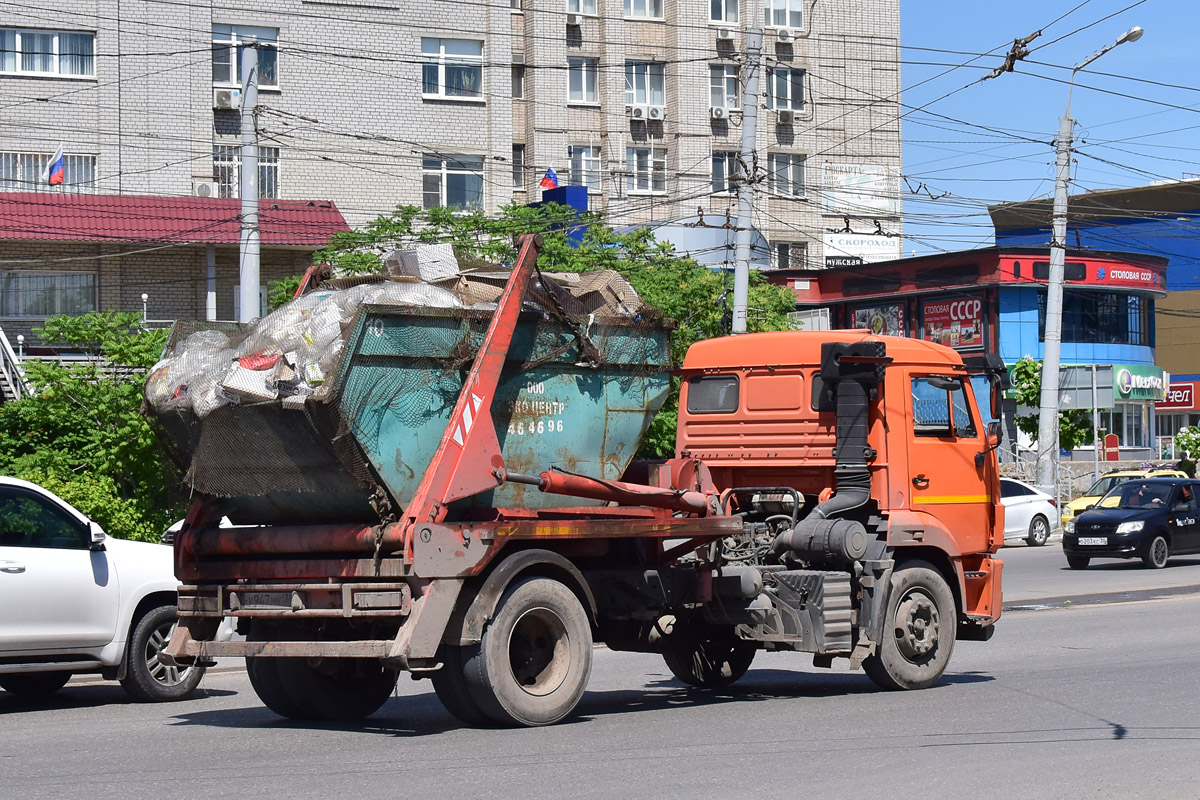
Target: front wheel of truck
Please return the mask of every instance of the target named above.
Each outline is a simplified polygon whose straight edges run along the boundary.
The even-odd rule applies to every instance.
[[[893,572],[883,634],[876,653],[864,660],[863,667],[867,674],[879,687],[890,690],[922,689],[932,685],[941,677],[949,662],[953,648],[956,628],[955,603],[950,589],[942,575],[931,565],[922,561],[911,561]]]
[[[582,697],[590,674],[593,642],[588,617],[575,594],[560,582],[548,578],[533,577],[516,581],[506,589],[479,644],[464,648],[464,677],[474,702],[495,723],[512,726],[536,726],[553,724],[572,712]]]

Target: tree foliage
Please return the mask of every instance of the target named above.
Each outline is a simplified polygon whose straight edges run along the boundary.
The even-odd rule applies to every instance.
[[[1040,408],[1042,363],[1027,355],[1021,358],[1012,368],[1012,383],[1017,399],[1018,407]],[[1059,424],[1059,446],[1069,451],[1091,441],[1093,433],[1091,414],[1083,409],[1060,410],[1058,414]],[[1018,429],[1036,440],[1039,432],[1039,414],[1016,416],[1015,421]]]
[[[337,271],[352,273],[379,272],[383,256],[396,248],[418,243],[450,242],[463,268],[500,263],[511,264],[516,258],[515,236],[525,233],[541,233],[544,239],[537,266],[546,272],[576,272],[611,269],[623,273],[644,300],[677,322],[671,341],[672,357],[677,365],[694,342],[728,333],[732,306],[732,275],[707,268],[692,259],[676,255],[669,243],[657,242],[648,227],[620,233],[606,224],[601,214],[578,214],[568,206],[548,204],[539,207],[509,206],[495,219],[478,212],[465,213],[442,208],[426,210],[404,205],[357,230],[337,234],[328,246],[314,255],[314,263],[329,263]],[[750,331],[783,330],[791,327],[787,315],[795,306],[790,289],[768,283],[759,273],[751,271],[747,326]],[[652,424],[639,452],[644,458],[673,455],[678,394],[677,378],[670,397]],[[274,287],[281,298],[286,286],[279,284]],[[582,241],[573,244],[568,235],[572,233]]]
[[[144,330],[136,313],[106,312],[48,318],[37,333],[50,343],[99,359],[60,362],[31,360],[25,362],[26,374],[36,393],[21,400],[0,405],[0,472],[44,485],[98,522],[115,537],[157,541],[166,525],[176,517],[168,502],[168,483],[179,476],[167,464],[147,420],[139,413],[146,370],[157,361],[165,343],[166,330]]]

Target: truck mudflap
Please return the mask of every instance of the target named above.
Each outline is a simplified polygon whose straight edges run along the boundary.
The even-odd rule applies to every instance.
[[[972,625],[990,628],[1001,617],[1002,601],[1002,579],[1003,562],[985,553],[979,554],[963,555],[959,563],[962,577],[962,617]]]

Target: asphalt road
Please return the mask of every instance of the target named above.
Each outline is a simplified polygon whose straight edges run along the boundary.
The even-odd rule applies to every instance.
[[[1005,564],[1002,578],[1005,610],[1014,610],[1032,606],[1054,606],[1167,596],[1178,594],[1200,593],[1200,556],[1172,557],[1163,570],[1146,569],[1140,560],[1097,559],[1085,570],[1071,570],[1067,565],[1059,543],[1053,542],[1043,547],[1030,547],[1024,544],[1010,545],[1002,548],[998,556]]]
[[[456,798],[794,798],[798,796],[920,798],[979,796],[1005,798],[1196,798],[1200,793],[1200,624],[1200,596],[1009,613],[989,643],[960,643],[943,683],[923,692],[881,693],[860,673],[815,670],[798,654],[762,654],[742,682],[723,693],[690,690],[672,678],[658,657],[597,650],[592,680],[577,717],[556,727],[527,730],[464,729],[439,706],[427,683],[401,679],[396,696],[363,725],[320,728],[282,721],[260,706],[241,669],[222,669],[205,677],[203,696],[189,702],[152,706],[131,704],[116,685],[77,678],[46,708],[27,710],[0,692],[0,799],[77,798],[96,800],[139,798]]]

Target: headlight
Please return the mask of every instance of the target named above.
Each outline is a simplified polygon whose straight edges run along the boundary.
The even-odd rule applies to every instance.
[[[1070,533],[1075,533],[1075,523],[1072,521],[1067,521],[1065,525],[1065,532]]]
[[[1063,509],[1062,516],[1065,520],[1071,518],[1074,514],[1073,509],[1067,507]]]
[[[1116,534],[1134,533],[1142,530],[1144,526],[1144,521],[1130,521],[1128,522],[1120,523],[1117,527]]]

